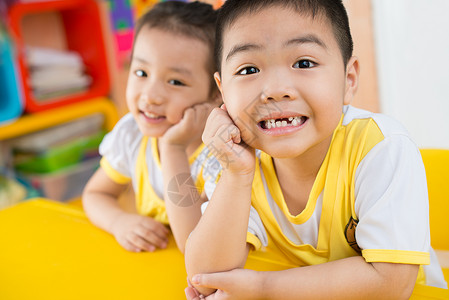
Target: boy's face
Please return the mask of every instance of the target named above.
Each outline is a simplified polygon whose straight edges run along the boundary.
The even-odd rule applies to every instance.
[[[126,97],[129,110],[133,115],[142,133],[147,136],[160,137],[173,125],[180,121],[186,108],[209,100],[211,84],[210,74],[206,68],[209,60],[210,54],[208,46],[199,40],[159,29],[143,27],[138,35],[136,40],[127,84]]]
[[[349,103],[357,87],[358,71],[358,61],[353,57],[345,68],[342,56],[330,25],[319,16],[314,19],[303,16],[294,11],[279,7],[272,7],[253,14],[242,15],[224,32],[221,76],[216,72],[215,77],[220,89],[229,114],[241,131],[243,140],[254,148],[260,149],[274,157],[282,158],[298,156],[310,150],[327,150],[334,130],[338,124],[342,113],[342,106]]]

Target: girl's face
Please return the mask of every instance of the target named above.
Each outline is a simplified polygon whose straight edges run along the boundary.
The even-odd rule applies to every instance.
[[[314,149],[321,153],[328,148],[332,135],[341,118],[343,105],[349,103],[356,89],[358,74],[358,64],[355,58],[351,59],[345,68],[342,56],[331,26],[327,20],[318,16],[313,19],[286,8],[278,7],[271,7],[254,13],[239,17],[230,27],[226,28],[223,37],[223,50],[221,68],[221,75],[216,72],[215,77],[229,114],[241,131],[243,140],[254,148],[260,149],[274,157],[283,158],[293,158]]]
[[[165,133],[167,129],[181,120],[186,109],[200,103],[208,101],[211,96],[211,76],[208,70],[210,51],[207,44],[197,39],[155,28],[143,27],[139,33],[135,42],[126,91],[126,97],[128,108],[133,115],[142,133],[147,136],[160,137]]]

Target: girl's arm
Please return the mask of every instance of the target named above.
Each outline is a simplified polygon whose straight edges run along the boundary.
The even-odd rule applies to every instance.
[[[162,154],[161,161],[164,184],[164,197],[171,228],[177,245],[181,252],[184,253],[186,240],[198,222],[201,216],[201,205],[204,201],[200,196],[196,189],[195,184],[190,174],[190,168],[185,148],[172,145],[161,145],[160,149]]]
[[[129,251],[138,252],[143,251],[153,251],[157,248],[165,248],[167,244],[168,229],[162,224],[148,217],[126,212],[119,206],[118,197],[123,193],[127,186],[116,183],[110,179],[102,168],[100,167],[88,182],[84,190],[82,199],[85,212],[93,224],[112,234],[116,239],[120,245]]]
[[[201,135],[203,131],[206,120],[214,104],[207,102],[186,109],[180,122],[169,128],[159,140],[159,147],[164,185],[164,196],[167,213],[175,240],[180,251],[184,253],[186,240],[196,225],[201,216],[201,203],[204,202],[196,188],[194,181],[191,176],[188,154],[188,150],[193,146],[198,147],[201,143]]]
[[[100,167],[90,179],[87,184],[83,192],[82,199],[83,207],[87,215],[91,221],[93,223],[100,228],[112,234],[112,226],[117,217],[124,212],[120,207],[118,202],[118,198],[126,189],[127,185],[118,184],[110,179],[102,168]]]

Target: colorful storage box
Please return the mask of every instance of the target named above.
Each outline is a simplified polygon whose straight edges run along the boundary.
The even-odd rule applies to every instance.
[[[98,157],[81,163],[77,165],[66,168],[59,171],[46,174],[20,174],[19,178],[24,181],[30,184],[32,187],[40,192],[41,196],[60,201],[67,201],[77,197],[81,196],[84,187],[89,179],[94,173],[98,167],[100,158]]]

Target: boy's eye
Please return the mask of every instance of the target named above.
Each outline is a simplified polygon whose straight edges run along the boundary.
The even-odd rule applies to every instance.
[[[315,63],[309,60],[303,59],[305,60],[300,60],[296,62],[293,66],[293,68],[305,68],[303,69],[312,68],[316,66],[316,64]]]
[[[255,67],[246,67],[241,69],[236,73],[239,75],[246,75],[258,73],[261,71]]]
[[[135,73],[136,76],[139,77],[147,77],[147,73],[145,71],[141,70],[136,70]]]
[[[179,86],[184,86],[186,85],[182,82],[178,80],[169,80],[169,84]]]

